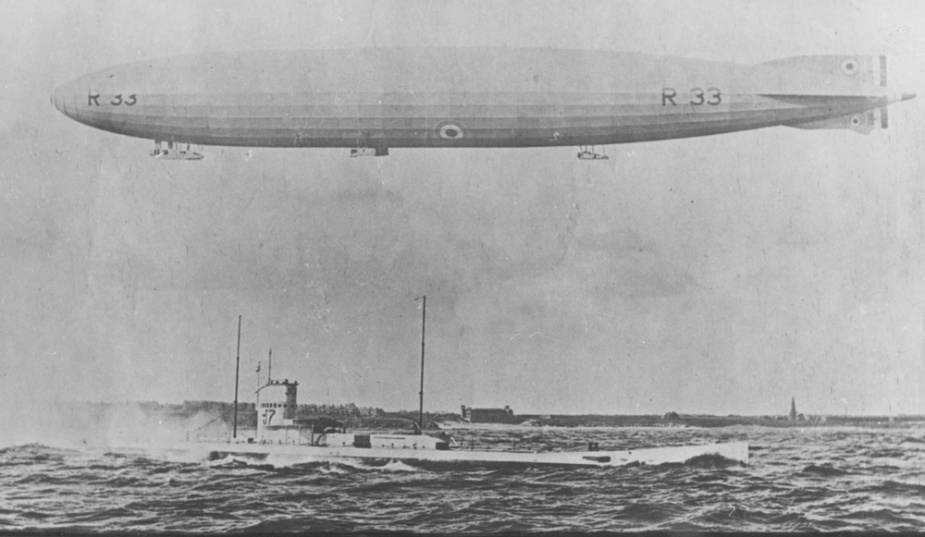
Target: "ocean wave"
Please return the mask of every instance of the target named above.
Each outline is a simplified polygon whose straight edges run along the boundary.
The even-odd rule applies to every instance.
[[[319,471],[324,474],[333,475],[346,475],[351,473],[356,470],[356,468],[335,463],[332,463],[325,466],[319,468]]]
[[[121,507],[116,507],[99,510],[93,510],[84,512],[70,513],[66,515],[69,524],[77,523],[104,522],[108,523],[114,520],[122,518],[130,518],[137,515],[135,511]]]
[[[11,453],[39,453],[43,454],[64,453],[73,453],[75,450],[51,446],[39,443],[29,443],[25,444],[10,446],[0,449],[0,455]]]
[[[903,458],[908,455],[907,451],[899,449],[875,449],[873,450],[869,450],[863,453],[864,457],[879,458]]]
[[[209,461],[207,451],[189,455],[161,450],[62,450],[37,444],[0,449],[0,518],[3,530],[82,531],[173,531],[354,532],[405,531],[419,533],[525,531],[811,531],[922,530],[925,505],[925,453],[917,443],[900,442],[912,433],[848,432],[839,441],[829,432],[798,435],[790,430],[752,429],[746,439],[753,445],[751,465],[742,467],[709,457],[682,465],[588,468],[356,460],[225,456]],[[658,445],[706,442],[720,437],[708,431],[616,431],[612,432],[563,430],[543,433],[542,440],[554,445],[579,446],[591,439],[612,445],[632,443]]]
[[[811,464],[802,469],[800,473],[828,477],[837,477],[849,475],[852,473],[850,472],[833,466],[828,464],[819,465]]]
[[[235,456],[231,455],[226,455],[224,457],[206,461],[203,464],[208,467],[216,467],[232,465],[238,460]]]
[[[717,454],[707,454],[694,457],[686,461],[683,465],[690,466],[712,468],[724,468],[732,466],[745,466],[744,464],[737,460],[724,457]]]
[[[870,509],[857,511],[845,514],[842,518],[853,520],[862,520],[866,521],[871,525],[894,531],[909,531],[916,530],[921,531],[921,521],[914,517],[906,516],[902,513],[888,508],[883,508],[879,509]]]
[[[633,502],[629,504],[613,513],[613,518],[618,519],[626,519],[642,523],[660,523],[671,519],[685,512],[685,508],[681,505],[674,503]]]
[[[925,496],[925,483],[917,483],[891,480],[887,480],[880,484],[869,488],[870,491],[879,492],[894,495],[914,497],[921,497]]]
[[[391,460],[383,466],[376,468],[379,470],[385,472],[421,472],[421,469],[410,465],[402,461],[395,460]]]

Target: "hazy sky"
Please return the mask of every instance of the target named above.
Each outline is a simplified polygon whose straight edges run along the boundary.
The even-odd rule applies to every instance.
[[[420,295],[428,294],[426,404],[431,409],[511,405],[517,413],[787,413],[792,396],[809,413],[925,413],[925,132],[925,97],[891,107],[890,129],[866,136],[847,131],[803,131],[784,127],[697,139],[611,146],[609,162],[580,162],[573,148],[502,150],[395,149],[388,158],[347,159],[345,150],[206,148],[203,162],[158,162],[146,156],[154,144],[92,129],[66,118],[48,103],[53,88],[83,74],[123,62],[199,51],[431,45],[541,46],[632,51],[749,63],[802,54],[888,54],[891,86],[925,95],[925,3],[824,1],[506,2],[131,2],[0,2],[0,402],[7,411],[32,409],[49,400],[230,400],[233,396],[236,318],[243,314],[242,399],[251,401],[255,366],[273,347],[275,375],[301,381],[300,401],[416,409],[420,342]]]

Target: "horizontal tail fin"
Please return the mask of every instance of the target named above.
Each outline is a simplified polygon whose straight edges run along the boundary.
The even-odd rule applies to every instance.
[[[884,127],[883,109],[878,109],[865,112],[821,120],[813,122],[791,125],[796,128],[811,130],[820,129],[848,129],[863,134],[869,134],[877,128],[878,123]]]

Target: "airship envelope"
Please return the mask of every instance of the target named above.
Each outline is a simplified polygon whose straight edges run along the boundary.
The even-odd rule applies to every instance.
[[[809,129],[848,129],[863,133],[888,126],[886,105],[916,96],[888,88],[885,57],[842,55],[801,56],[752,65],[604,51],[489,48],[386,48],[366,49],[206,53],[131,63],[94,72],[58,87],[51,100],[67,116],[91,127],[157,142],[154,157],[202,158],[173,148],[177,144],[261,147],[339,147],[351,149],[354,155],[384,155],[391,148],[590,146],[701,136],[775,126],[788,126]],[[599,156],[586,150],[579,157]]]

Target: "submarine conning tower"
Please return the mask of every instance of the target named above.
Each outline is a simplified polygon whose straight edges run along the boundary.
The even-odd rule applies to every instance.
[[[257,390],[256,398],[258,417],[258,436],[262,436],[262,429],[293,425],[297,409],[297,398],[298,382],[286,380],[270,380]]]

